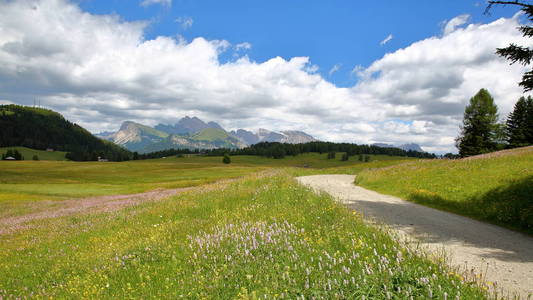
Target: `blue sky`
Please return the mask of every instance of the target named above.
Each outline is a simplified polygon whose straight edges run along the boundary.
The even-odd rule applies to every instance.
[[[226,40],[234,44],[246,42],[251,44],[252,48],[246,52],[251,59],[262,62],[276,56],[288,59],[299,56],[309,56],[312,63],[319,67],[319,72],[330,81],[340,86],[352,86],[357,79],[352,73],[353,68],[358,65],[366,67],[387,53],[407,46],[416,41],[440,34],[445,22],[459,15],[468,14],[472,23],[487,23],[501,17],[511,17],[517,10],[511,7],[494,7],[489,15],[483,14],[486,6],[481,0],[433,0],[429,1],[413,0],[402,1],[388,0],[384,1],[314,0],[267,1],[233,0],[229,1],[211,0],[173,0],[170,5],[166,4],[138,5],[128,0],[82,0],[79,5],[89,12],[97,14],[116,14],[127,21],[150,20],[150,25],[146,32],[146,38],[150,39],[160,35],[169,36],[181,35],[188,40],[198,37]],[[191,18],[193,22],[192,26],[185,28],[176,20],[180,18]],[[225,53],[221,60],[233,59],[231,53]],[[394,37],[384,45],[379,44],[390,35]],[[329,73],[335,65],[339,67],[337,72]]]
[[[279,1],[163,0],[36,0],[14,1],[0,0],[0,103],[31,105],[37,97],[45,107],[55,110],[92,132],[115,131],[127,120],[149,125],[173,124],[186,115],[217,122],[229,130],[239,129],[302,130],[322,140],[363,144],[380,143],[397,144],[418,143],[427,151],[439,153],[457,151],[455,144],[465,108],[470,98],[482,88],[488,88],[499,108],[501,119],[505,118],[523,92],[518,83],[527,67],[512,65],[494,53],[496,49],[513,43],[533,47],[531,39],[522,37],[517,28],[525,21],[516,16],[517,7],[495,7],[490,15],[484,15],[485,5],[481,0],[332,1],[292,0]]]

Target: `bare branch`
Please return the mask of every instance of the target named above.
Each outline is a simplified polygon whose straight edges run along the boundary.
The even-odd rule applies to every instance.
[[[493,5],[517,5],[523,7],[523,9],[531,8],[531,4],[524,3],[520,1],[489,1],[488,4],[487,8],[485,10],[484,14],[489,15],[490,15],[490,9],[491,9]]]

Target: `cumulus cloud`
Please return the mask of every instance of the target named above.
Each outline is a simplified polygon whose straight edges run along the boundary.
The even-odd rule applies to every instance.
[[[336,72],[340,70],[341,66],[341,64],[336,64],[329,70],[328,75],[331,76]]]
[[[139,4],[142,6],[149,6],[154,4],[158,4],[169,7],[172,5],[172,0],[144,0]]]
[[[463,14],[456,17],[446,22],[445,23],[443,30],[443,34],[446,35],[454,31],[459,27],[467,23],[471,16],[467,14]]]
[[[192,27],[193,23],[193,19],[191,17],[183,16],[185,17],[180,17],[176,19],[176,22],[180,24],[182,28],[183,29],[185,30],[191,27]]]
[[[530,45],[516,30],[518,19],[501,19],[489,24],[471,24],[440,37],[432,37],[386,55],[366,68],[358,67],[359,82],[353,87],[341,88],[329,82],[316,72],[318,68],[308,57],[274,58],[258,63],[245,56],[222,64],[219,55],[231,47],[231,43],[223,40],[209,40],[199,37],[189,41],[162,36],[147,40],[144,35],[146,22],[127,22],[114,15],[94,15],[84,12],[75,4],[66,0],[0,1],[0,100],[30,105],[37,95],[44,105],[59,111],[67,117],[92,131],[116,130],[125,119],[152,125],[159,123],[173,123],[186,114],[219,122],[228,129],[265,127],[277,130],[303,130],[325,140],[365,143],[384,142],[397,144],[415,142],[430,151],[450,151],[454,149],[453,139],[457,134],[463,111],[468,99],[483,87],[490,89],[504,116],[522,93],[517,85],[524,67],[509,64],[494,54],[494,49],[512,43]]]
[[[389,42],[393,39],[393,35],[391,34],[389,34],[385,39],[380,42],[380,45],[383,46]]]

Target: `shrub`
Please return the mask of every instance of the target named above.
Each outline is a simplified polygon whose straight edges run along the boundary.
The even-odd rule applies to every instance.
[[[33,155],[32,159],[35,161],[38,161],[39,159],[38,155]]]
[[[228,153],[227,153],[225,154],[224,155],[223,160],[222,160],[224,164],[229,164],[231,163],[231,159]]]

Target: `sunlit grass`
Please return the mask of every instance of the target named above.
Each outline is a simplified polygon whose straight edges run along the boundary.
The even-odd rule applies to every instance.
[[[360,173],[355,181],[362,186],[384,193],[398,196],[404,199],[503,225],[533,233],[533,176],[533,148],[529,147],[480,158],[460,160],[424,160],[411,162],[388,168],[367,170]]]
[[[326,195],[318,195],[299,185],[287,174],[263,178],[252,176],[231,184],[216,184],[216,188],[190,192],[157,202],[147,203],[110,213],[86,214],[37,221],[39,226],[0,237],[0,274],[10,274],[0,277],[0,297],[9,298],[24,297],[49,298],[122,299],[126,298],[247,299],[361,299],[424,299],[433,297],[439,299],[483,299],[487,296],[476,284],[468,282],[440,263],[432,262],[415,249],[407,249],[385,232],[364,224],[360,218]]]

